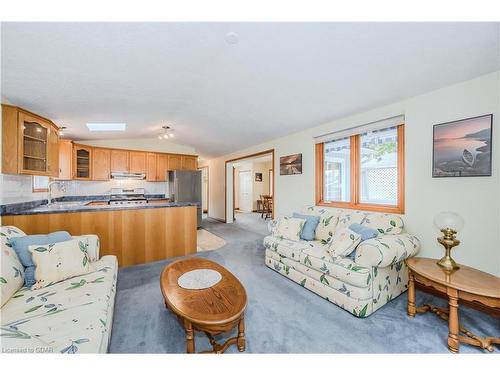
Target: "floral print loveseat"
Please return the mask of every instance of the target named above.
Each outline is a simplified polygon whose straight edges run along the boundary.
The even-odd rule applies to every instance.
[[[107,255],[99,259],[99,238],[94,235],[78,236],[72,238],[81,238],[88,241],[88,252],[93,272],[62,281],[37,290],[24,287],[24,269],[10,243],[9,238],[26,235],[19,229],[12,226],[2,226],[0,230],[1,251],[0,258],[0,293],[2,304],[0,311],[0,350],[4,353],[102,353],[107,351],[111,333],[118,267],[116,256]]]
[[[321,216],[317,231],[321,230],[320,226],[330,226],[335,223],[335,230],[356,223],[375,229],[379,232],[378,237],[361,242],[351,257],[332,257],[328,251],[328,243],[324,241],[293,241],[281,238],[276,235],[276,228],[279,218],[269,222],[270,235],[264,238],[265,254],[265,262],[267,266],[331,302],[341,307],[357,317],[367,317],[388,302],[407,290],[408,273],[404,260],[416,254],[420,248],[420,242],[415,236],[405,233],[403,221],[399,215],[372,213],[315,206],[307,206],[302,209],[303,214]]]

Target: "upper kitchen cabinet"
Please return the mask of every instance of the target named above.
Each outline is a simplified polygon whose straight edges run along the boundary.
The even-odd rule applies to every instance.
[[[59,173],[59,130],[57,126],[49,120],[20,108],[8,105],[2,105],[2,172],[6,174],[24,174],[52,176],[57,177]]]
[[[65,180],[72,180],[72,162],[73,146],[72,141],[68,140],[59,140],[59,172],[58,179]]]
[[[160,156],[154,153],[147,153],[146,160],[146,180],[149,181],[157,181],[159,178],[157,166],[157,158]]]
[[[195,156],[182,156],[182,169],[185,170],[196,170],[197,168],[197,157]]]
[[[80,180],[91,180],[92,164],[92,147],[88,146],[74,144],[73,149],[73,178]]]
[[[128,172],[133,173],[146,173],[146,152],[130,151],[129,154],[129,168]]]
[[[167,172],[169,169],[168,161],[169,159],[169,155],[165,154],[157,154],[157,181],[166,181],[168,180],[168,176]]]
[[[125,150],[120,150],[115,149],[111,150],[111,172],[128,172],[129,170],[129,151]]]
[[[92,153],[92,180],[110,180],[110,156],[111,152],[109,149],[101,148],[93,148]]]
[[[182,156],[180,155],[168,155],[168,170],[181,170],[182,168]]]

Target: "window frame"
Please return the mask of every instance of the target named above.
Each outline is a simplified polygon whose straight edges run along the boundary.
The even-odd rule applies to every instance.
[[[350,136],[350,202],[332,201],[324,201],[324,143],[320,143],[316,144],[315,156],[316,164],[316,176],[315,180],[316,188],[316,205],[323,206],[352,209],[368,211],[391,213],[404,214],[405,210],[405,172],[404,168],[405,164],[405,151],[404,124],[398,124],[397,129],[398,143],[397,143],[398,165],[398,187],[397,192],[398,200],[396,205],[364,203],[360,203],[360,184],[361,178],[360,153],[360,140],[361,134],[358,134]]]

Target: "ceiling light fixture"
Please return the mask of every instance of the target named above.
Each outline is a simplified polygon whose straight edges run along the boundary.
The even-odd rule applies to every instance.
[[[165,125],[163,126],[162,127],[162,133],[158,135],[158,139],[162,140],[163,139],[174,138],[173,128],[172,130],[170,127],[170,126]]]
[[[237,33],[233,32],[229,32],[225,35],[225,39],[226,43],[231,44],[237,44],[239,41],[239,36]]]
[[[67,127],[63,126],[62,125],[59,129],[59,136],[64,136],[64,129],[67,129]]]

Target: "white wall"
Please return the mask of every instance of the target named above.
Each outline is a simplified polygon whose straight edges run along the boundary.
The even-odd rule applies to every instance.
[[[406,152],[406,213],[404,217],[408,231],[418,236],[422,242],[421,256],[437,258],[442,256],[443,250],[436,242],[438,232],[432,225],[433,218],[439,211],[448,210],[458,212],[465,220],[465,227],[457,236],[463,243],[452,253],[457,261],[500,276],[500,204],[499,159],[500,135],[496,119],[500,113],[499,90],[499,71],[422,95],[334,121],[228,155],[207,161],[210,173],[210,197],[209,216],[224,220],[224,170],[225,160],[270,149],[275,149],[275,171],[279,171],[279,156],[303,153],[303,175],[280,176],[277,172],[275,179],[275,206],[277,215],[289,214],[307,204],[314,204],[314,142],[313,137],[337,130],[363,124],[401,114],[405,114]],[[490,113],[494,113],[493,150],[493,175],[489,177],[457,178],[431,178],[433,124]],[[233,179],[228,175],[228,187]]]
[[[101,140],[80,140],[74,142],[99,147],[105,147],[136,150],[158,152],[174,153],[195,155],[197,151],[193,147],[181,145],[168,141],[155,138],[146,138],[142,139],[117,139],[113,140],[109,139]]]

